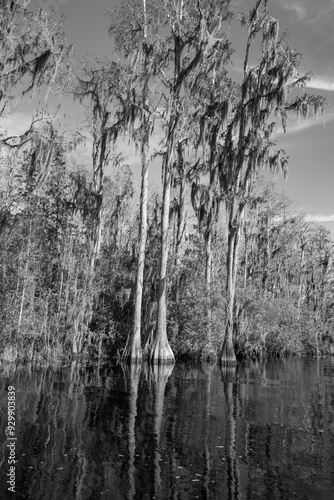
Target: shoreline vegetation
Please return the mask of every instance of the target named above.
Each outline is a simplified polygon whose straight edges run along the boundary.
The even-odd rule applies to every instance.
[[[0,42],[1,64],[0,120],[13,114],[28,99],[40,94],[70,97],[83,112],[82,125],[73,130],[73,125],[43,106],[35,112],[30,128],[22,135],[0,134],[0,359],[7,361],[115,358],[127,363],[173,364],[176,358],[201,359],[221,362],[222,366],[236,365],[237,359],[269,356],[334,354],[334,246],[329,231],[309,220],[292,202],[261,177],[263,171],[286,175],[288,161],[284,151],[277,149],[273,137],[276,121],[288,135],[287,117],[294,114],[305,119],[324,110],[324,98],[304,93],[309,76],[299,74],[300,55],[279,36],[279,22],[269,14],[266,0],[257,0],[252,10],[236,16],[225,1],[206,1],[129,0],[110,14],[110,33],[116,54],[108,61],[90,55],[78,56],[67,43],[62,21],[52,14],[27,11],[24,1],[2,2],[0,9],[1,27],[7,27]],[[236,25],[247,34],[242,74],[238,81],[233,81],[233,48],[227,33]],[[142,185],[134,186],[132,170],[121,155],[124,138],[136,147]],[[159,193],[149,186],[149,169],[162,168],[162,189]],[[88,145],[91,151],[90,168],[80,162],[80,149]]]

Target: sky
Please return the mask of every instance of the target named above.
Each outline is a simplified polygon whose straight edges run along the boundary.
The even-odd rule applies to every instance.
[[[268,0],[269,12],[280,21],[280,32],[287,32],[287,43],[302,54],[301,72],[309,72],[313,73],[307,92],[326,96],[327,103],[325,115],[304,120],[295,118],[289,119],[286,135],[279,129],[274,137],[278,146],[284,149],[289,157],[289,173],[286,181],[279,180],[278,185],[307,215],[329,229],[334,240],[334,170],[333,166],[334,150],[334,0]],[[109,18],[107,14],[107,8],[112,9],[121,0],[31,0],[30,8],[35,10],[41,7],[45,10],[52,8],[59,14],[64,14],[69,35],[69,41],[75,45],[77,51],[90,51],[101,57],[113,55],[112,42],[108,35]],[[232,26],[230,34],[236,47],[235,64],[236,71],[242,64],[241,56],[245,46],[243,38],[239,36],[239,31]],[[21,109],[7,121],[8,131],[12,127],[17,130],[27,122],[29,112],[28,108]],[[135,158],[133,150],[127,150],[128,146],[124,144],[124,151],[134,172],[135,183],[140,181],[140,166],[139,159]],[[236,12],[251,10],[256,0],[231,0],[231,7]],[[151,181],[159,186],[160,178],[159,168],[151,173]]]

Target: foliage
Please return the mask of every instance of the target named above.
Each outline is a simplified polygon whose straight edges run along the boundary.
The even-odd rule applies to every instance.
[[[1,58],[0,73],[1,82],[0,101],[0,117],[7,115],[24,96],[33,96],[46,84],[50,91],[56,80],[60,68],[64,74],[69,62],[68,56],[71,48],[67,45],[66,37],[61,20],[51,17],[41,10],[36,13],[31,12],[26,9],[30,1],[24,0],[3,0],[0,5],[0,30],[1,34],[0,47]]]

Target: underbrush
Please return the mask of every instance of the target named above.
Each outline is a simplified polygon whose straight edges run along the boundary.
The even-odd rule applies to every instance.
[[[323,324],[314,320],[314,315],[306,308],[300,309],[289,300],[260,297],[248,299],[240,317],[235,340],[235,350],[239,358],[247,357],[268,356],[334,354],[334,330],[332,324]],[[168,337],[176,358],[196,360],[202,358],[215,360],[219,358],[225,327],[225,301],[218,289],[213,291],[211,302],[211,319],[209,323],[208,306],[204,288],[196,284],[187,287],[178,304],[170,300],[168,316]],[[72,339],[74,333],[72,328],[65,328],[59,331],[58,327],[48,328],[42,320],[30,318],[29,324],[24,323],[25,330],[18,331],[8,323],[4,329],[0,343],[0,359],[5,362],[34,361],[41,363],[58,363],[73,358]],[[108,328],[101,321],[94,324],[96,331],[89,329],[85,332],[79,357],[86,359],[97,359],[118,357],[125,343],[128,329],[127,323],[117,323],[108,317]]]
[[[168,333],[170,344],[176,357],[197,359],[204,356],[213,358],[218,356],[221,348],[222,336],[222,328],[225,322],[224,311],[224,301],[219,290],[214,290],[212,294],[211,303],[211,320],[208,314],[208,302],[205,291],[204,285],[196,283],[190,283],[182,297],[177,307],[175,303],[171,302],[169,309]]]
[[[240,333],[236,341],[238,353],[244,356],[251,355],[269,355],[278,356],[294,354],[297,355],[307,355],[320,353],[322,346],[319,340],[320,336],[320,326],[316,324],[313,317],[307,309],[300,309],[290,301],[285,299],[275,299],[263,297],[256,300],[251,301],[247,308],[244,312],[240,327]]]

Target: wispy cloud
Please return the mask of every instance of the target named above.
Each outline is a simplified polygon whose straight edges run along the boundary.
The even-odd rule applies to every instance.
[[[315,214],[317,215],[309,214],[305,218],[309,221],[322,222],[334,222],[334,213],[332,214]]]
[[[330,91],[334,91],[334,78],[332,78],[324,76],[318,76],[316,77],[312,77],[310,81],[307,85],[308,88],[311,88],[321,90]]]
[[[293,13],[294,15],[293,21],[301,21],[307,24],[312,24],[317,22],[322,19],[328,19],[334,12],[334,4],[333,0],[319,0],[316,2],[313,0],[279,0],[279,3],[282,8],[289,11]]]
[[[302,20],[306,18],[307,18],[307,5],[309,4],[309,0],[279,0],[281,7],[292,12],[296,15],[297,19],[298,20]]]
[[[1,119],[0,128],[0,134],[7,131],[9,135],[18,135],[22,134],[27,130],[28,130],[31,124],[31,115],[28,115],[21,112],[15,112],[14,114],[8,117]]]
[[[316,8],[310,15],[306,22],[308,24],[312,24],[318,22],[319,20],[331,17],[334,11],[334,5],[333,0],[329,0],[329,5],[324,6],[322,9]],[[317,5],[314,1],[312,4],[313,8],[317,6]]]
[[[287,124],[286,131],[287,134],[299,133],[300,132],[316,126],[321,126],[325,127],[327,123],[333,122],[334,118],[334,112],[326,115],[322,118],[321,116],[317,117],[317,115],[307,119],[299,118],[293,118],[289,119]],[[276,138],[284,134],[283,128],[280,126],[274,135]]]

